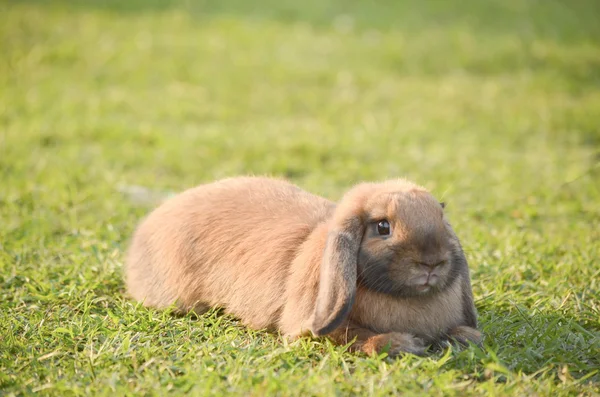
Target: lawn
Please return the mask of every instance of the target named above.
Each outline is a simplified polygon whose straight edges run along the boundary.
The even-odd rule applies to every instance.
[[[599,395],[600,387],[600,4],[597,0],[377,1],[337,0],[201,0],[195,1],[119,0],[0,0],[0,395],[124,395],[362,395]],[[405,176],[423,185],[444,202],[469,259],[480,323],[486,339],[483,348],[451,349],[422,357],[408,355],[395,359],[352,354],[324,340],[304,339],[287,344],[277,335],[245,329],[234,319],[213,311],[197,319],[144,308],[126,298],[121,269],[135,223],[165,196],[203,182],[239,174],[265,174],[286,177],[306,189],[335,200],[357,181]]]

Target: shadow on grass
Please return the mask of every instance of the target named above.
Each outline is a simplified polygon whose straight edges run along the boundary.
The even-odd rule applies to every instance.
[[[600,323],[593,320],[593,315],[586,316],[588,319],[574,317],[563,313],[546,311],[534,313],[522,306],[514,306],[510,308],[500,307],[492,304],[484,308],[480,308],[480,324],[486,337],[485,344],[488,348],[496,352],[501,363],[513,371],[531,375],[536,373],[545,367],[558,371],[566,366],[571,376],[576,379],[586,377],[586,381],[600,384],[600,356],[596,353],[600,352]]]

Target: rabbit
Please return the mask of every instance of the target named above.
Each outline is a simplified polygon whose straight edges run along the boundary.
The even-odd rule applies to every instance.
[[[217,307],[238,318],[248,327],[278,332],[292,340],[303,336],[328,337],[335,343],[349,346],[349,350],[375,354],[386,351],[391,357],[402,353],[424,354],[429,345],[452,339],[462,344],[481,344],[482,334],[478,331],[468,266],[459,240],[446,218],[442,205],[423,187],[404,179],[359,184],[350,189],[337,204],[308,192],[284,180],[264,177],[235,177],[198,186],[170,198],[143,219],[134,233],[126,259],[125,276],[128,293],[147,307],[166,308],[175,305],[177,311],[202,313],[210,308]]]

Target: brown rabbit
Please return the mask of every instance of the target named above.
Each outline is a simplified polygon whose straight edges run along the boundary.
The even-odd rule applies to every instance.
[[[358,184],[336,204],[281,180],[255,177],[242,177],[222,180],[188,190],[168,200],[151,213],[140,225],[134,235],[127,259],[126,280],[129,293],[147,306],[165,308],[175,303],[181,311],[193,310],[200,313],[211,307],[221,307],[253,328],[276,330],[291,338],[311,333],[317,336],[326,335],[339,344],[354,342],[350,348],[371,353],[388,348],[390,356],[401,352],[424,353],[427,344],[453,338],[463,343],[469,342],[480,343],[467,263],[458,239],[444,216],[442,205],[423,188],[405,180]]]

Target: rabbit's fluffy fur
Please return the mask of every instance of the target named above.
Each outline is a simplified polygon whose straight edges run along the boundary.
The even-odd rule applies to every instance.
[[[222,180],[188,190],[166,201],[141,222],[133,237],[126,264],[126,282],[129,293],[147,306],[164,308],[175,304],[182,312],[193,310],[200,313],[211,307],[222,307],[252,328],[276,330],[291,338],[306,334],[327,335],[336,342],[345,344],[355,340],[351,348],[371,353],[387,348],[391,355],[402,352],[423,353],[427,344],[450,338],[463,342],[480,343],[467,263],[457,237],[444,216],[442,205],[422,187],[403,179],[355,185],[337,204],[309,193],[285,181],[258,177],[241,177]]]

